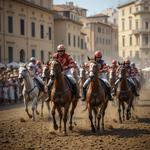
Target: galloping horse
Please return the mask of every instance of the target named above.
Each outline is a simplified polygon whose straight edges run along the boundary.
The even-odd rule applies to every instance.
[[[100,121],[101,121],[102,128],[101,129],[104,130],[104,121],[105,111],[108,103],[108,99],[106,97],[104,89],[102,86],[102,84],[99,79],[99,67],[95,60],[90,60],[89,63],[89,77],[91,78],[89,86],[87,90],[86,100],[88,112],[89,112],[89,118],[91,122],[91,126],[92,132],[96,132],[96,125],[97,125],[97,131],[98,130],[100,130]],[[93,120],[92,111],[94,111],[95,119],[95,125],[93,124]],[[96,119],[98,120],[98,124],[97,124],[96,123]]]
[[[43,115],[43,104],[45,100],[43,96],[44,96],[44,93],[41,93],[39,88],[34,80],[30,75],[28,69],[27,70],[26,66],[21,66],[19,69],[19,78],[22,78],[23,80],[23,88],[22,93],[24,101],[25,107],[25,111],[26,111],[28,116],[29,116],[30,119],[31,117],[34,122],[35,118],[34,112],[36,111],[36,114],[39,115],[39,112],[37,110],[38,101],[42,98],[41,115],[42,117]],[[28,105],[29,101],[31,101],[32,99],[32,116],[29,112],[28,109]],[[48,108],[49,114],[49,118],[50,116],[50,107],[48,102],[46,103]]]
[[[51,61],[50,74],[51,77],[54,81],[51,92],[51,100],[53,104],[52,111],[53,121],[54,129],[57,130],[58,128],[58,126],[56,122],[55,115],[55,110],[57,109],[60,118],[59,127],[59,131],[61,131],[61,126],[62,118],[63,116],[64,126],[64,133],[66,136],[67,132],[66,125],[67,121],[68,113],[71,103],[72,103],[72,107],[70,113],[70,124],[69,128],[71,131],[73,127],[72,124],[72,119],[74,112],[75,109],[77,105],[77,101],[78,102],[73,95],[71,90],[68,84],[62,71],[62,67],[59,61],[58,61],[54,59],[54,60]],[[64,112],[63,113],[62,108],[64,108]]]
[[[123,121],[125,121],[125,113],[124,115],[125,107],[125,102],[127,105],[126,119],[129,120],[131,117],[131,107],[133,107],[134,93],[133,95],[132,89],[127,79],[126,73],[126,69],[123,63],[121,64],[119,63],[120,66],[119,71],[119,77],[121,78],[116,91],[116,96],[118,100],[119,104],[118,108],[119,116],[120,123],[122,123],[122,115],[123,117]],[[122,106],[122,110],[123,112],[121,117],[121,105]]]
[[[112,90],[115,86],[115,83],[117,79],[116,71],[115,70],[111,68],[109,72],[109,80]]]
[[[86,73],[86,71],[84,66],[80,66],[79,73],[79,80],[78,82],[80,93],[81,96],[82,94],[83,85],[87,78]]]

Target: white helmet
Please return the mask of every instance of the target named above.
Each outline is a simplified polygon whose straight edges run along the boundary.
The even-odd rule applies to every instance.
[[[35,65],[34,64],[30,62],[28,65],[28,69],[35,68]]]
[[[31,57],[30,60],[30,62],[36,61],[35,57]]]

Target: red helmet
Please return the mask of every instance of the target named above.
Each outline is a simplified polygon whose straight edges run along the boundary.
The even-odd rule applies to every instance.
[[[130,64],[130,60],[126,59],[125,62],[125,64]]]
[[[117,64],[117,61],[116,60],[112,60],[112,64]]]
[[[65,48],[63,44],[61,44],[57,46],[57,52],[65,51]]]
[[[96,51],[94,55],[96,58],[102,58],[102,53],[100,51]]]

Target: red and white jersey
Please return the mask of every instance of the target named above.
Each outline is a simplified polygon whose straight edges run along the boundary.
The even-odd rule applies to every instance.
[[[57,59],[61,64],[63,68],[64,71],[69,69],[75,67],[75,64],[73,60],[70,56],[71,55],[66,54],[66,53],[62,56],[61,56],[57,53],[56,52],[53,56],[53,58]]]

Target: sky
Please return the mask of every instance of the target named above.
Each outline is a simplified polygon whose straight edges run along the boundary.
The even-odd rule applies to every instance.
[[[128,1],[126,0],[54,0],[54,2],[53,0],[54,4],[60,4],[64,3],[63,4],[70,1],[74,2],[74,4],[80,7],[88,9],[87,15],[90,16],[88,15],[93,15],[97,13],[99,13],[106,9],[107,8],[114,8],[118,6],[118,4],[122,3],[123,2]]]

